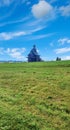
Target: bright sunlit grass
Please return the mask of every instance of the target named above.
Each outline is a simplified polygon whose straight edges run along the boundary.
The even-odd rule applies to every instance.
[[[1,63],[0,66],[0,130],[70,130],[70,61],[62,61],[58,62],[49,62],[29,63]]]

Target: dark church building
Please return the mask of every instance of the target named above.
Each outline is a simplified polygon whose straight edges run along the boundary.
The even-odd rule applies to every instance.
[[[38,62],[43,60],[41,59],[39,54],[38,54],[35,44],[32,49],[28,55],[28,62]]]

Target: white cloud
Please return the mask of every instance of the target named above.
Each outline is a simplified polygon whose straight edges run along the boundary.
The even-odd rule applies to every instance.
[[[27,50],[24,48],[11,48],[3,49],[5,48],[0,48],[0,55],[7,55],[14,59],[19,60],[26,60],[25,56],[23,56],[23,53]]]
[[[66,5],[68,6],[63,6],[59,8],[59,12],[60,11],[62,16],[70,16],[70,5]]]
[[[24,48],[20,48],[22,49],[17,48],[13,48],[13,49],[8,48],[6,51],[6,53],[12,57],[13,58],[15,58],[19,60],[20,58],[20,60],[24,59],[24,56],[22,54],[27,50]]]
[[[49,3],[44,0],[40,0],[42,1],[39,1],[39,3],[32,6],[32,12],[34,16],[34,17],[39,18],[41,18],[45,16],[49,16],[49,17],[53,15],[53,8]]]
[[[58,43],[62,44],[62,45],[66,43],[70,43],[70,39],[68,38],[62,38],[58,40]]]
[[[9,40],[15,38],[13,37],[17,37],[21,36],[26,35],[26,33],[22,31],[23,32],[19,31],[21,32],[12,32],[6,33],[4,32],[0,33],[0,40]]]
[[[62,56],[61,59],[64,60],[70,60],[70,56]]]
[[[70,48],[64,47],[66,48],[60,48],[55,50],[56,54],[67,53],[65,52],[70,52]]]

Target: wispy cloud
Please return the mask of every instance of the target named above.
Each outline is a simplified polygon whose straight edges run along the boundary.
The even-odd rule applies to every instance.
[[[52,46],[53,48],[54,44],[53,40],[50,44],[51,48]]]
[[[0,33],[0,40],[9,40],[15,38],[13,37],[17,37],[21,36],[26,35],[26,33],[22,31],[20,32],[12,32],[6,33],[4,32]]]
[[[8,9],[9,9],[9,6],[11,3],[13,3],[13,6],[11,6],[11,9],[7,11],[7,13],[0,15],[0,22],[2,20],[9,17],[9,16],[11,16],[15,10],[18,4],[19,4],[19,0],[18,1],[16,0],[14,1],[14,0],[9,0],[9,1],[7,1],[7,3],[6,3],[6,0],[0,0],[0,7],[2,7],[2,6],[7,6]],[[6,10],[4,12],[6,11]],[[2,3],[2,4],[1,4]],[[6,3],[6,4],[5,4]],[[4,7],[3,8],[4,8]],[[5,8],[6,9],[6,8]]]
[[[4,49],[6,48],[0,48],[0,55],[6,55],[11,56],[9,57],[17,60],[26,60],[25,56],[23,55],[26,50],[25,48],[10,48]]]
[[[0,55],[3,55],[4,53],[4,48],[0,48]]]
[[[8,6],[15,0],[0,0],[0,6]]]
[[[47,34],[37,35],[31,36],[27,39],[29,40],[36,40],[46,38],[51,36],[55,34],[54,33],[51,33]]]
[[[8,25],[14,24],[23,23],[28,20],[30,19],[30,17],[26,17],[18,20],[5,22],[4,23],[0,23],[0,27],[2,27]]]
[[[57,2],[57,0],[51,0],[48,2],[53,3]]]
[[[44,20],[40,19],[36,19],[36,20],[31,21],[27,23],[27,26],[31,26],[29,27],[34,26],[40,25],[40,23]]]
[[[31,30],[28,31],[31,33],[33,33],[44,29],[46,26],[41,26],[37,27]]]
[[[26,5],[30,5],[31,3],[31,1],[27,0],[21,0],[22,5],[23,4],[26,3]]]
[[[56,54],[58,54],[70,52],[70,48],[66,47],[65,48],[61,48],[54,50]]]
[[[0,33],[0,40],[10,40],[16,37],[25,36],[29,35],[29,38],[31,34],[32,35],[34,33],[44,29],[46,27],[44,26],[39,26],[39,27],[29,30],[24,31],[12,32],[4,32]],[[38,37],[42,38],[47,36],[49,35],[44,35],[40,36],[35,36],[37,37],[40,38]]]
[[[58,40],[58,43],[62,44],[62,45],[66,43],[70,43],[70,39],[68,38],[62,38]]]
[[[59,9],[60,12],[62,16],[70,16],[70,4],[66,6],[61,6]]]

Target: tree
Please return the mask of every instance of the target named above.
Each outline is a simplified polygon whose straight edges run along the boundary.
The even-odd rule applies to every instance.
[[[57,57],[56,60],[57,61],[61,61],[61,58]]]

